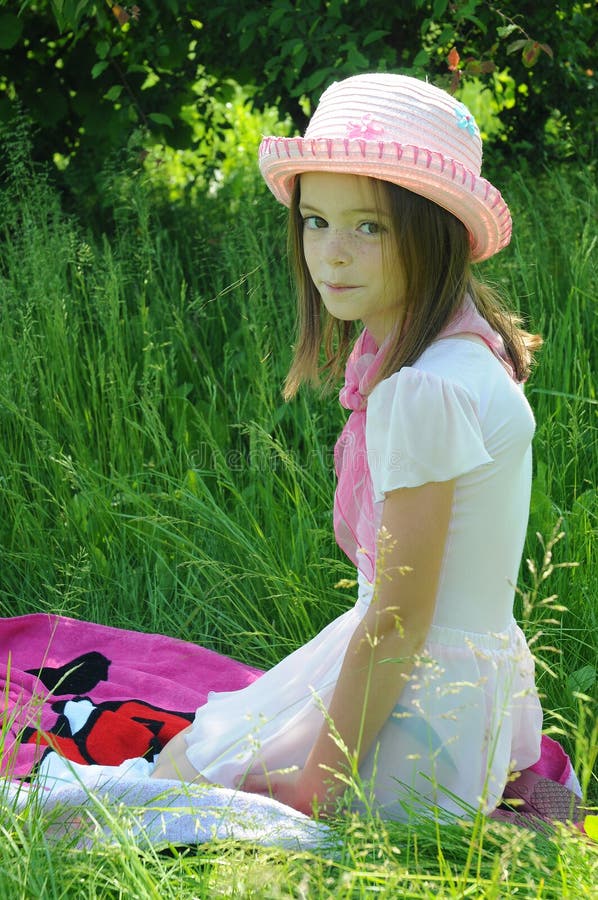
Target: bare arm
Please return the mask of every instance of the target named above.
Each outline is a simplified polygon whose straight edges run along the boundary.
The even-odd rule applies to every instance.
[[[396,490],[387,495],[383,508],[381,543],[382,554],[374,597],[366,614],[350,640],[329,708],[329,716],[342,743],[360,761],[364,758],[397,702],[413,665],[413,658],[421,649],[433,618],[438,583],[452,507],[454,480]],[[343,788],[340,782],[331,782],[331,770],[339,772],[347,769],[347,757],[330,734],[330,724],[324,720],[302,772],[270,777],[250,776],[244,784],[245,789],[265,792],[268,787],[280,799],[306,812],[310,811],[315,797],[321,803]]]

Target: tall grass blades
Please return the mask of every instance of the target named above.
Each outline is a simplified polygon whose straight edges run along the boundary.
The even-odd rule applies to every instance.
[[[279,394],[290,357],[294,318],[293,293],[285,262],[284,214],[257,185],[247,204],[230,213],[225,188],[192,207],[159,203],[140,173],[111,171],[104,204],[113,221],[101,230],[67,212],[47,177],[29,162],[26,127],[18,123],[3,139],[4,172],[0,193],[0,615],[47,611],[191,639],[256,665],[269,667],[352,603],[351,570],[332,538],[332,448],[343,419],[336,400],[305,392],[287,406]],[[538,674],[548,722],[574,756],[590,800],[596,801],[595,744],[598,566],[597,547],[596,251],[592,224],[596,201],[594,173],[561,169],[531,183],[513,176],[505,191],[514,212],[514,244],[486,267],[547,341],[526,391],[537,416],[533,500],[518,610],[540,659]],[[33,809],[14,818],[0,796],[0,896],[61,896],[88,896],[191,897],[196,896],[433,897],[577,897],[590,895],[598,879],[598,861],[591,845],[563,830],[549,839],[489,823],[411,829],[361,816],[338,823],[344,849],[337,859],[228,845],[155,854],[137,849],[122,828],[121,847],[100,846],[83,855],[67,843],[49,844]]]
[[[571,733],[578,715],[575,691],[580,689],[597,698],[598,655],[596,642],[598,581],[598,401],[597,384],[598,318],[596,314],[596,290],[598,282],[598,240],[595,228],[597,191],[594,171],[567,169],[544,174],[538,179],[513,177],[510,188],[515,226],[513,246],[502,269],[500,256],[495,265],[505,280],[508,293],[518,302],[533,327],[541,332],[546,342],[526,390],[537,419],[534,480],[526,556],[532,563],[521,572],[524,585],[531,588],[534,572],[544,568],[543,583],[536,586],[537,610],[542,609],[542,642],[555,648],[547,656],[539,682],[550,725],[552,710],[565,717],[567,724],[552,722],[563,732],[564,743],[572,750]],[[559,521],[563,535],[552,548],[549,563],[544,566],[545,544]],[[549,615],[545,612],[555,596],[562,609]]]

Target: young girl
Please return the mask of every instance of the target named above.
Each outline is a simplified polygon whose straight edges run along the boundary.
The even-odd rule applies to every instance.
[[[289,234],[299,293],[299,337],[285,390],[288,400],[304,381],[317,381],[322,343],[330,381],[346,361],[346,376],[339,400],[351,413],[334,452],[338,479],[334,508],[335,539],[358,568],[357,604],[245,690],[211,696],[190,727],[161,751],[153,776],[200,780],[271,795],[303,812],[335,804],[353,764],[361,787],[359,801],[390,817],[406,819],[412,812],[490,810],[498,803],[510,771],[532,765],[540,755],[541,709],[535,692],[533,660],[513,616],[513,600],[528,516],[534,419],[520,387],[529,372],[531,352],[541,342],[521,330],[490,289],[475,281],[470,266],[500,251],[510,241],[511,216],[499,192],[480,175],[481,145],[478,127],[465,106],[440,89],[410,77],[382,74],[351,77],[326,90],[303,138],[264,138],[259,152],[262,175],[278,200],[290,207]],[[355,322],[363,328],[349,356]]]

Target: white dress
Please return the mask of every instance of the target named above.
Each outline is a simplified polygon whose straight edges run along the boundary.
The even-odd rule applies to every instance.
[[[380,517],[386,491],[456,478],[454,500],[441,571],[434,618],[423,653],[371,752],[363,761],[358,772],[369,802],[383,815],[403,820],[434,805],[462,816],[469,808],[491,810],[499,802],[509,770],[529,767],[539,759],[542,715],[534,684],[534,663],[523,636],[513,618],[514,593],[527,525],[531,480],[531,443],[535,421],[522,391],[479,338],[458,336],[435,341],[413,366],[404,368],[376,386],[367,401],[366,442],[376,513]],[[232,788],[245,773],[269,771],[303,764],[323,721],[322,709],[329,705],[347,646],[372,597],[372,586],[360,574],[357,604],[248,687],[236,692],[212,694],[198,711],[187,739],[188,761],[210,781]]]

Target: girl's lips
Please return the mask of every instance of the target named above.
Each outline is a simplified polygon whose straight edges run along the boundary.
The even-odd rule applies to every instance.
[[[324,282],[324,286],[329,290],[334,292],[336,291],[341,292],[355,289],[358,286],[356,285],[335,284]]]

